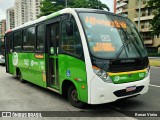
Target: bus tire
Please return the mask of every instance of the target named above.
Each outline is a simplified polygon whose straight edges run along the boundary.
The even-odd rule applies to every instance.
[[[21,83],[25,83],[25,81],[22,76],[21,71],[19,73],[19,79]]]
[[[82,102],[78,100],[78,96],[77,91],[75,87],[76,86],[71,85],[68,90],[68,98],[72,106],[76,107],[77,108],[84,108],[85,107],[85,103]]]

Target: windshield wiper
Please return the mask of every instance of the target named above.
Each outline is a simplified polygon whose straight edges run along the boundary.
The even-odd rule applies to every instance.
[[[112,61],[112,62],[110,60],[111,63],[116,60],[122,52],[124,48],[128,45],[130,41],[129,40],[125,42],[124,42],[120,49],[118,51],[115,57]],[[126,36],[125,32],[120,24],[119,23],[121,30],[122,28],[124,35],[125,33],[125,35],[128,40],[127,34]],[[108,63],[103,63],[102,67],[99,69],[103,69],[103,67]],[[111,17],[111,19],[113,22],[115,26],[115,23]]]
[[[133,38],[131,38],[129,33],[122,28],[121,24],[118,23],[120,27],[120,28],[123,32],[128,41],[124,42],[120,49],[118,51],[116,55],[113,60],[114,62],[116,60],[123,51],[124,49],[130,42],[134,44],[133,45],[137,51],[140,56],[141,59],[142,57],[142,55],[140,51],[136,45],[135,44],[133,40]],[[114,22],[115,27],[116,25],[112,18],[111,17],[113,24]],[[130,41],[130,39],[131,39],[131,40]]]
[[[115,61],[120,55],[123,51],[126,46],[127,48],[127,46],[129,43],[129,41],[125,42],[124,42],[122,46],[120,48],[116,54],[116,55],[113,59],[112,61]]]

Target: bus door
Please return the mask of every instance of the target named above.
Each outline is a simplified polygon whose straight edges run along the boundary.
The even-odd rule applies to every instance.
[[[59,41],[59,22],[57,22],[47,25],[47,33],[48,49],[48,72],[47,81],[48,87],[53,87],[51,88],[59,89],[59,79],[58,75],[59,77],[58,68],[58,49],[59,45],[58,47]]]
[[[13,72],[12,56],[12,49],[13,35],[11,34],[7,35],[5,37],[5,60],[6,68],[6,72],[12,74]]]
[[[8,41],[8,36],[5,36],[5,62],[6,68],[6,72],[9,73],[9,63],[8,50],[8,44],[9,46]]]

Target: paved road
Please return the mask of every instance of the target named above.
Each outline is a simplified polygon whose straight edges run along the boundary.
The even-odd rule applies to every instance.
[[[1,66],[0,67],[0,111],[53,111],[85,111],[73,107],[69,104],[68,100],[57,94],[50,91],[37,86],[33,84],[29,83],[22,84],[15,78],[11,75],[5,73],[5,67]],[[160,68],[151,68],[151,85],[148,93],[126,101],[121,102],[123,101],[116,102],[100,105],[90,105],[84,110],[87,111],[92,111],[96,112],[96,115],[94,113],[93,116],[101,116],[102,116],[106,114],[109,114],[109,116],[122,116],[115,119],[119,120],[123,119],[127,120],[129,118],[121,111],[160,111]],[[109,111],[105,113],[100,112],[103,111]],[[129,120],[136,119],[130,117]],[[116,118],[110,117],[110,119],[114,119]],[[95,118],[100,120],[103,118]],[[79,119],[81,118],[76,118]]]

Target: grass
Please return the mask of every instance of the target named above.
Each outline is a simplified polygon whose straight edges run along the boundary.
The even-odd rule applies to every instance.
[[[150,60],[150,64],[151,66],[160,67],[160,60],[156,59],[150,59],[149,62]]]

